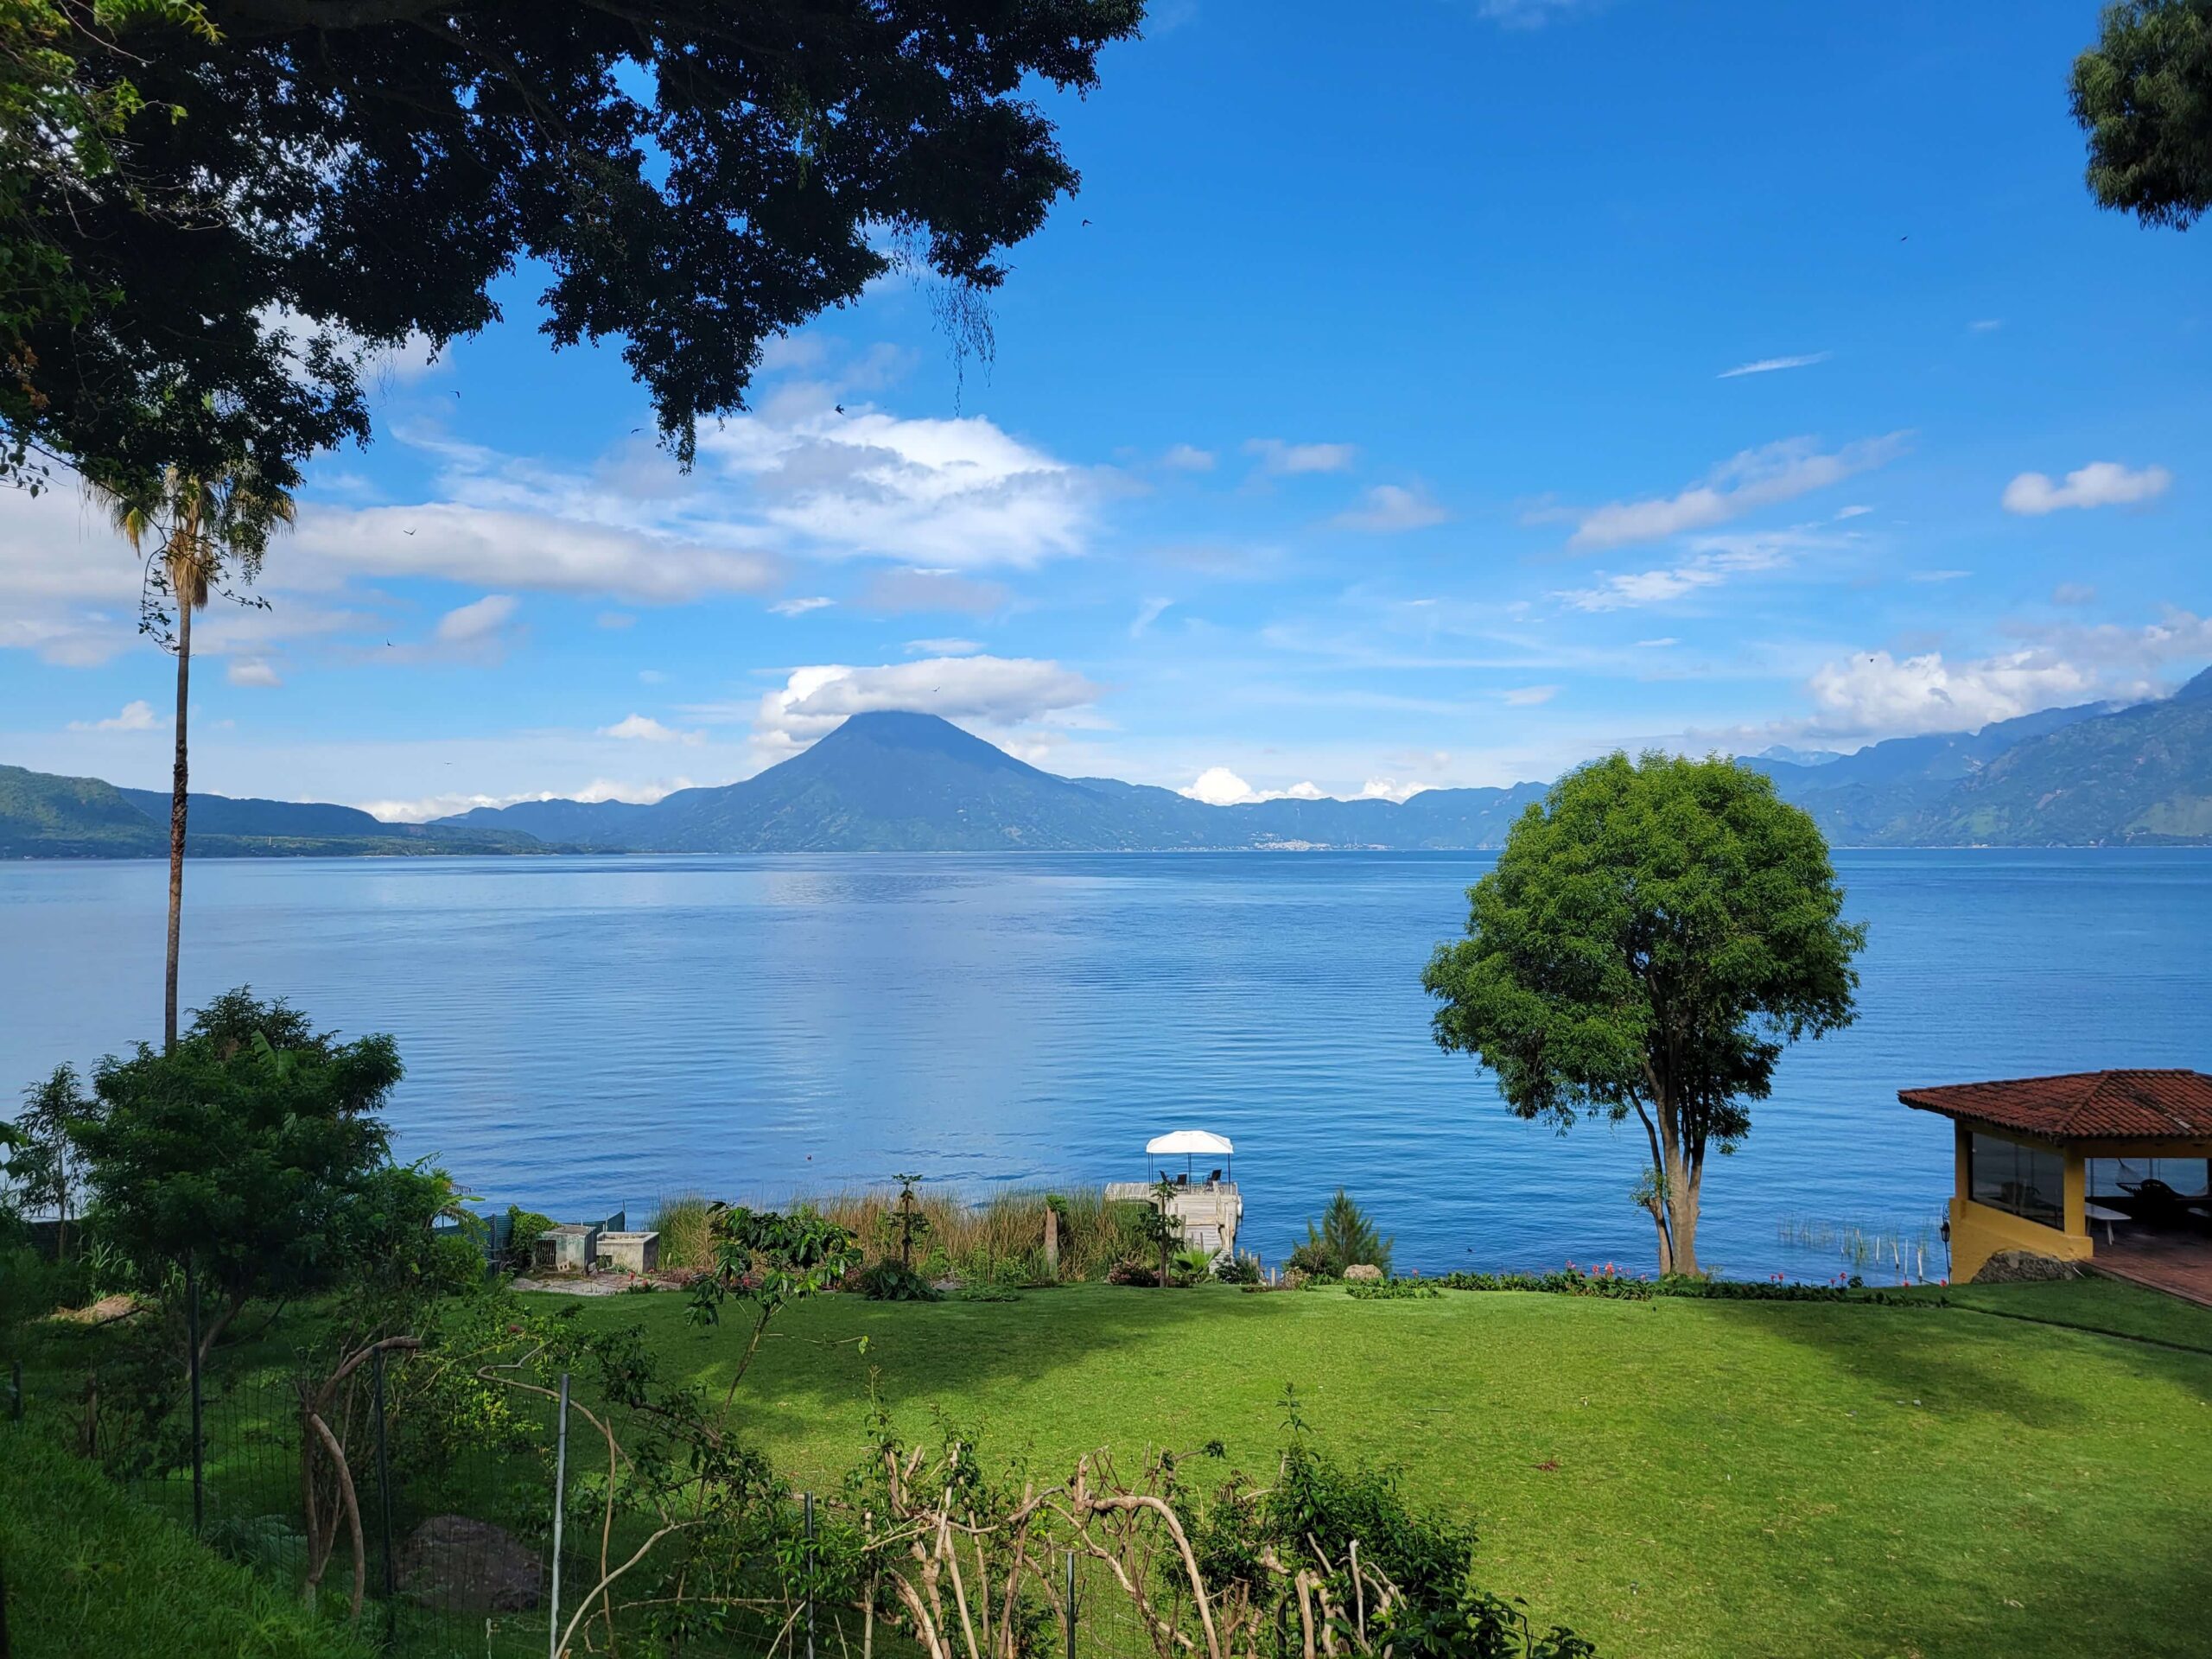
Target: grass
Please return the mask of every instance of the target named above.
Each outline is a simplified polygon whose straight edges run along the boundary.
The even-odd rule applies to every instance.
[[[29,1431],[0,1424],[0,1565],[7,1583],[7,1632],[14,1651],[29,1659],[110,1659],[122,1654],[188,1655],[210,1659],[366,1659],[370,1649],[239,1567],[213,1554],[181,1528],[129,1499],[93,1467]]]
[[[856,1458],[870,1370],[904,1427],[925,1433],[933,1408],[979,1429],[988,1455],[1025,1455],[1046,1476],[1092,1446],[1195,1447],[1219,1437],[1237,1465],[1264,1474],[1275,1456],[1283,1384],[1295,1382],[1314,1429],[1340,1453],[1402,1464],[1413,1492],[1470,1516],[1482,1530],[1482,1579],[1597,1640],[1605,1655],[2183,1656],[2206,1651],[2200,1609],[2212,1592],[2212,1314],[2105,1281],[1954,1292],[1971,1306],[1605,1301],[1542,1295],[1451,1294],[1433,1300],[1361,1302],[1336,1293],[1147,1292],[1084,1285],[1029,1293],[1016,1303],[876,1304],[831,1298],[787,1314],[740,1398],[747,1424],[791,1479],[826,1489]],[[690,1328],[675,1296],[588,1303],[578,1318],[640,1324],[672,1365],[707,1381],[727,1376],[736,1334]],[[2078,1326],[2130,1331],[2180,1348],[2114,1338]]]

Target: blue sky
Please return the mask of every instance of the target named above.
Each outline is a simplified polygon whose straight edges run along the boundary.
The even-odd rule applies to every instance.
[[[410,817],[546,792],[637,798],[749,775],[867,707],[931,708],[1049,769],[1201,789],[1211,798],[1296,790],[1344,795],[1541,778],[1616,745],[1845,747],[2099,697],[2156,695],[2209,661],[2207,234],[2148,232],[2090,203],[2063,87],[2097,6],[1672,4],[1644,0],[1395,0],[1376,8],[1159,0],[1148,39],[1108,54],[1099,91],[1057,110],[1085,188],[1027,245],[992,312],[995,360],[957,365],[926,284],[895,278],[775,348],[750,413],[708,435],[688,478],[653,448],[647,407],[613,350],[552,353],[537,333],[527,270],[501,292],[509,321],[430,365],[400,359],[381,371],[374,446],[315,461],[297,531],[270,556],[266,612],[213,612],[195,677],[194,785],[219,791],[348,801]],[[0,760],[151,785],[165,781],[171,662],[136,636],[132,559],[68,491],[0,503]]]

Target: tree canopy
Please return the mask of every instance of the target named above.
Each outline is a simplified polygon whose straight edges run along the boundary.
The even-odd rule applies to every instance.
[[[393,1230],[425,1214],[411,1184],[392,1181],[386,1126],[377,1115],[403,1073],[392,1039],[378,1034],[342,1043],[283,1001],[263,1001],[243,987],[212,1001],[172,1050],[161,1053],[143,1042],[129,1058],[108,1057],[93,1071],[93,1102],[72,1116],[70,1132],[102,1238],[124,1252],[150,1283],[190,1255],[221,1309],[202,1334],[205,1349],[251,1297],[286,1298],[327,1287],[365,1255],[388,1251]]]
[[[2212,0],[2125,0],[2105,10],[2098,43],[2078,57],[2072,70],[2072,113],[2088,135],[2088,183],[2101,206],[2134,213],[2146,224],[2186,228],[2212,206]]]
[[[1436,950],[1423,985],[1441,1004],[1433,1020],[1437,1043],[1482,1060],[1515,1115],[1569,1127],[1585,1115],[1641,1122],[1655,1172],[1637,1196],[1654,1216],[1663,1271],[1696,1273],[1695,1230],[1707,1154],[1732,1150],[1751,1129],[1750,1103],[1767,1099],[1784,1044],[1849,1024],[1865,927],[1840,920],[1844,899],[1819,830],[1807,814],[1778,800],[1770,779],[1724,760],[1691,760],[1653,753],[1635,762],[1621,753],[1568,774],[1515,824],[1495,869],[1472,887],[1466,940]]]
[[[545,331],[558,346],[613,336],[652,399],[661,435],[688,461],[699,420],[740,408],[763,345],[906,261],[970,294],[1004,279],[1003,257],[1077,181],[1033,90],[1094,86],[1100,49],[1137,31],[1142,0],[21,0],[0,31],[0,433],[20,466],[25,448],[126,475],[213,474],[247,461],[276,488],[291,488],[304,455],[367,432],[361,353],[408,341],[437,349],[498,315],[489,285],[527,259],[544,270]]]

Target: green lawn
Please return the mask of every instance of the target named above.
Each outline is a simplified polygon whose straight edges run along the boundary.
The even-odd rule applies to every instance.
[[[1092,1446],[1195,1448],[1215,1437],[1255,1473],[1272,1466],[1284,1383],[1295,1383],[1314,1428],[1340,1454],[1402,1463],[1410,1489],[1477,1521],[1484,1581],[1585,1632],[1610,1656],[2202,1656],[2212,1650],[2212,1314],[2105,1281],[1955,1292],[1975,1307],[1590,1300],[1507,1293],[1366,1303],[1332,1292],[1258,1295],[1072,1287],[1004,1303],[880,1304],[833,1298],[786,1314],[740,1396],[747,1422],[793,1478],[828,1486],[856,1457],[870,1369],[903,1427],[924,1433],[931,1406],[981,1431],[988,1454],[1026,1454],[1042,1474]],[[690,1329],[675,1295],[587,1303],[580,1318],[643,1323],[677,1369],[726,1380],[739,1332]],[[2134,1332],[2174,1347],[2093,1333],[2073,1325]]]

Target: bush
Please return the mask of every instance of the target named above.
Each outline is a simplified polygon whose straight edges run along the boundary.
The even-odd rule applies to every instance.
[[[34,1437],[28,1430],[0,1424],[0,1557],[7,1564],[8,1631],[18,1651],[46,1659],[108,1659],[117,1654],[248,1655],[262,1659],[366,1659],[367,1648],[257,1580],[246,1569],[198,1544],[183,1528],[130,1501],[92,1465]]]
[[[508,1265],[513,1271],[527,1271],[531,1265],[535,1243],[556,1224],[550,1217],[537,1212],[524,1211],[512,1204],[507,1212],[511,1229],[508,1248]]]
[[[853,1276],[852,1288],[868,1300],[881,1301],[935,1301],[942,1299],[941,1294],[920,1274],[890,1258],[871,1262]]]
[[[1124,1259],[1115,1263],[1107,1273],[1107,1282],[1113,1285],[1158,1287],[1160,1281],[1155,1268],[1133,1259]]]
[[[1416,1278],[1346,1282],[1344,1288],[1352,1298],[1362,1300],[1406,1300],[1438,1298],[1443,1292],[1436,1281]]]
[[[1342,1187],[1338,1189],[1324,1213],[1318,1229],[1312,1220],[1307,1221],[1307,1238],[1292,1251],[1288,1264],[1313,1275],[1341,1279],[1346,1268],[1357,1264],[1372,1264],[1389,1278],[1394,1241],[1381,1236],[1370,1220]]]
[[[1214,1277],[1224,1283],[1241,1285],[1256,1285],[1262,1282],[1262,1274],[1260,1260],[1256,1255],[1248,1252],[1239,1252],[1231,1259],[1217,1260],[1213,1268]]]

